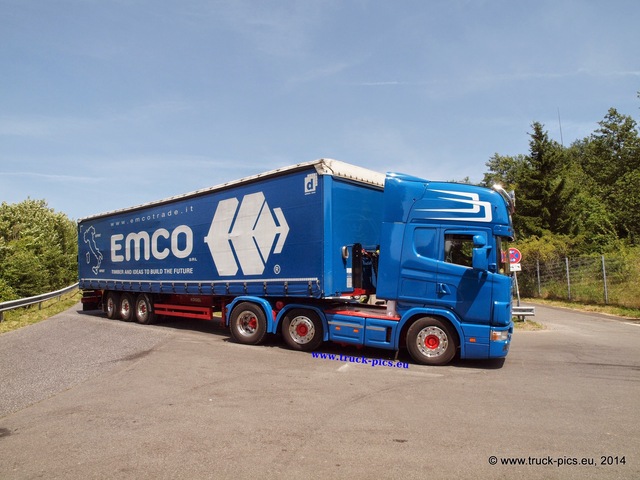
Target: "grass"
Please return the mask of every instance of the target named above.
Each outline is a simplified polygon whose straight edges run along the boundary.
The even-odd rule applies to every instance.
[[[520,331],[532,331],[543,330],[546,328],[543,324],[530,320],[514,320],[514,329]]]
[[[37,323],[59,313],[68,309],[80,301],[81,297],[81,293],[77,290],[63,295],[59,298],[51,299],[41,303],[40,307],[36,304],[29,306],[3,312],[4,321],[0,322],[0,334],[15,330],[30,325]]]
[[[527,299],[521,299],[522,302],[527,303],[535,303],[543,305],[566,308],[583,311],[606,314],[636,320],[640,320],[640,309],[608,305],[601,305],[554,300],[535,298],[531,298]]]
[[[555,307],[567,308],[580,311],[599,313],[609,315],[616,316],[633,320],[640,320],[640,310],[631,308],[615,306],[608,306],[582,303],[534,298],[520,299],[525,303],[531,303],[545,305]],[[514,325],[516,330],[525,331],[529,331],[544,330],[546,327],[542,324],[531,320],[521,321],[514,320]]]

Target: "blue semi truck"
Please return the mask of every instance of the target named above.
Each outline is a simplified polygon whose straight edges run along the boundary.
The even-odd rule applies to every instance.
[[[79,281],[85,310],[102,308],[108,318],[149,324],[162,315],[219,321],[229,328],[234,341],[252,345],[261,343],[267,334],[281,335],[288,346],[301,351],[314,351],[325,341],[395,350],[406,348],[415,363],[443,366],[455,357],[481,359],[506,357],[513,330],[511,307],[512,294],[506,242],[512,238],[513,196],[500,188],[490,189],[464,184],[434,182],[402,174],[382,174],[335,160],[321,159],[260,174],[232,182],[143,205],[84,218],[79,221]]]

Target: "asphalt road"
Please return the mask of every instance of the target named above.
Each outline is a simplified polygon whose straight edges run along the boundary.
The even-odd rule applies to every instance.
[[[409,364],[407,369],[316,358],[309,354],[287,350],[277,339],[257,348],[230,343],[228,332],[206,322],[165,323],[149,327],[110,320],[97,314],[83,314],[75,308],[42,323],[0,336],[0,479],[125,479],[289,478],[410,479],[439,478],[640,479],[640,323],[538,306],[536,320],[548,328],[543,331],[516,331],[510,353],[503,365],[483,362],[458,362],[442,368]],[[390,362],[388,352],[324,345],[321,352]]]

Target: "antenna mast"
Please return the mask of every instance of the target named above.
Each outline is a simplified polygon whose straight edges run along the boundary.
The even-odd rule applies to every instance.
[[[563,140],[562,126],[561,123],[560,112],[559,107],[557,107],[558,117],[559,126],[560,132],[561,142],[561,146],[564,147]]]

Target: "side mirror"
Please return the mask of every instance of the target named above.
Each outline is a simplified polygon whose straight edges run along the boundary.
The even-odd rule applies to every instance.
[[[487,246],[487,241],[485,236],[477,234],[473,238],[473,244],[474,246],[472,254],[472,267],[477,270],[488,271],[490,266],[489,263],[489,259],[491,250],[491,246]]]
[[[474,248],[472,258],[472,267],[477,270],[488,271],[489,267],[488,254],[490,248],[484,247],[479,248]]]
[[[473,242],[474,248],[480,248],[485,246],[486,244],[486,238],[482,235],[475,235],[473,238]]]

